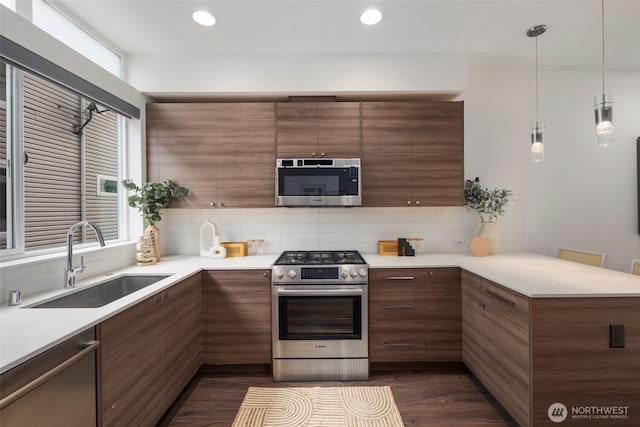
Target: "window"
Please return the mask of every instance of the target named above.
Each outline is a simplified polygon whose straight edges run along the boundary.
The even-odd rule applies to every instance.
[[[10,10],[15,11],[15,0],[0,0],[0,4],[10,9]]]
[[[121,72],[122,60],[120,56],[108,48],[57,10],[52,7],[44,0],[33,0],[33,11],[32,22],[39,27],[51,35],[116,76],[121,77]]]
[[[8,188],[7,183],[10,178],[7,167],[8,160],[7,143],[10,138],[8,135],[11,127],[7,125],[9,118],[7,111],[7,99],[9,83],[7,73],[7,68],[4,63],[0,63],[0,250],[6,249],[11,246],[12,235],[7,233],[8,220],[8,212],[11,213],[11,198],[7,191]]]
[[[12,218],[24,218],[15,228],[15,239],[7,238],[1,249],[21,248],[10,241],[23,241],[24,251],[65,246],[66,232],[76,221],[90,220],[100,227],[106,240],[113,240],[119,238],[118,217],[118,198],[112,195],[119,190],[112,183],[118,176],[120,130],[124,119],[118,114],[92,102],[62,87],[24,71],[15,71],[19,84],[15,85],[20,96],[15,96],[11,102],[5,101],[8,106],[15,105],[14,111],[18,112],[18,120],[13,119],[15,123],[21,123],[19,137],[3,132],[5,139],[0,139],[2,158],[6,163],[8,157],[3,153],[13,150],[22,153],[20,178],[10,184],[9,173],[5,172],[2,189],[3,205],[25,207],[14,214],[4,207],[2,217],[5,235],[9,235],[5,223],[11,222]],[[89,228],[75,237],[78,242],[94,240],[93,232]],[[97,191],[100,177],[112,179],[108,183],[104,183],[106,196]],[[9,197],[12,190],[23,198],[23,203],[15,203],[15,197]],[[5,77],[12,68],[1,63]],[[10,124],[12,120],[4,119],[3,124]]]

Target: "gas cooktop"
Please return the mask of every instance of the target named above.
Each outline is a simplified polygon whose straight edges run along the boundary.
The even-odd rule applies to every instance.
[[[348,250],[346,251],[284,251],[275,262],[274,265],[335,265],[358,264],[367,264],[358,251],[354,250]]]

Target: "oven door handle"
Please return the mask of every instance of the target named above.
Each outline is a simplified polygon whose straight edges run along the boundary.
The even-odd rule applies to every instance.
[[[280,296],[363,296],[363,289],[348,289],[306,290],[277,289],[277,294]]]

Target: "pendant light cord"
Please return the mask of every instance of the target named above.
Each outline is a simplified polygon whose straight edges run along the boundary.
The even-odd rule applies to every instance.
[[[536,36],[536,131],[538,128],[538,114],[540,110],[538,106],[538,36]]]
[[[604,0],[601,0],[601,14],[602,36],[602,84],[603,92],[602,96],[603,108],[606,102],[605,93],[605,29],[604,6]]]

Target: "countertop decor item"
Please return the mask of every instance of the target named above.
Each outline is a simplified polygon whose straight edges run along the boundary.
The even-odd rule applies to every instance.
[[[480,185],[480,180],[477,176],[474,180],[468,180],[465,182],[464,195],[464,206],[468,209],[472,209],[478,212],[483,222],[495,222],[498,216],[504,215],[505,211],[504,209],[507,204],[512,193],[511,190],[501,189],[496,189],[490,190]]]
[[[478,257],[482,257],[488,254],[490,249],[490,245],[489,241],[486,237],[480,236],[476,236],[471,240],[470,245],[470,249],[473,255]]]
[[[150,237],[141,236],[136,244],[136,256],[137,266],[146,266],[155,264],[156,258],[153,242]]]
[[[480,185],[480,181],[478,177],[473,180],[466,180],[464,191],[465,208],[475,210],[479,214],[481,221],[481,226],[478,235],[487,238],[490,244],[489,254],[494,255],[498,253],[500,242],[500,235],[497,226],[497,218],[505,213],[505,206],[508,204],[510,195],[512,194],[511,190],[503,189],[496,189],[490,190]]]
[[[128,190],[135,193],[128,197],[128,205],[137,209],[141,216],[149,225],[145,230],[144,237],[148,237],[152,239],[156,262],[160,262],[160,237],[159,230],[154,224],[161,220],[160,211],[168,206],[171,201],[180,199],[188,195],[189,190],[176,184],[170,180],[161,183],[151,182],[144,183],[140,186],[136,185],[132,180],[122,180],[122,185]]]
[[[226,254],[226,250],[221,244],[217,231],[215,224],[210,221],[205,221],[200,228],[200,256],[213,258],[217,259],[221,258],[225,258]],[[212,246],[209,248],[206,247],[207,235],[208,231],[211,235]]]
[[[223,242],[219,245],[226,251],[226,257],[243,257],[248,255],[248,247],[247,242]]]
[[[390,255],[397,256],[398,252],[398,244],[397,240],[379,240],[377,243],[377,253],[380,255]]]

